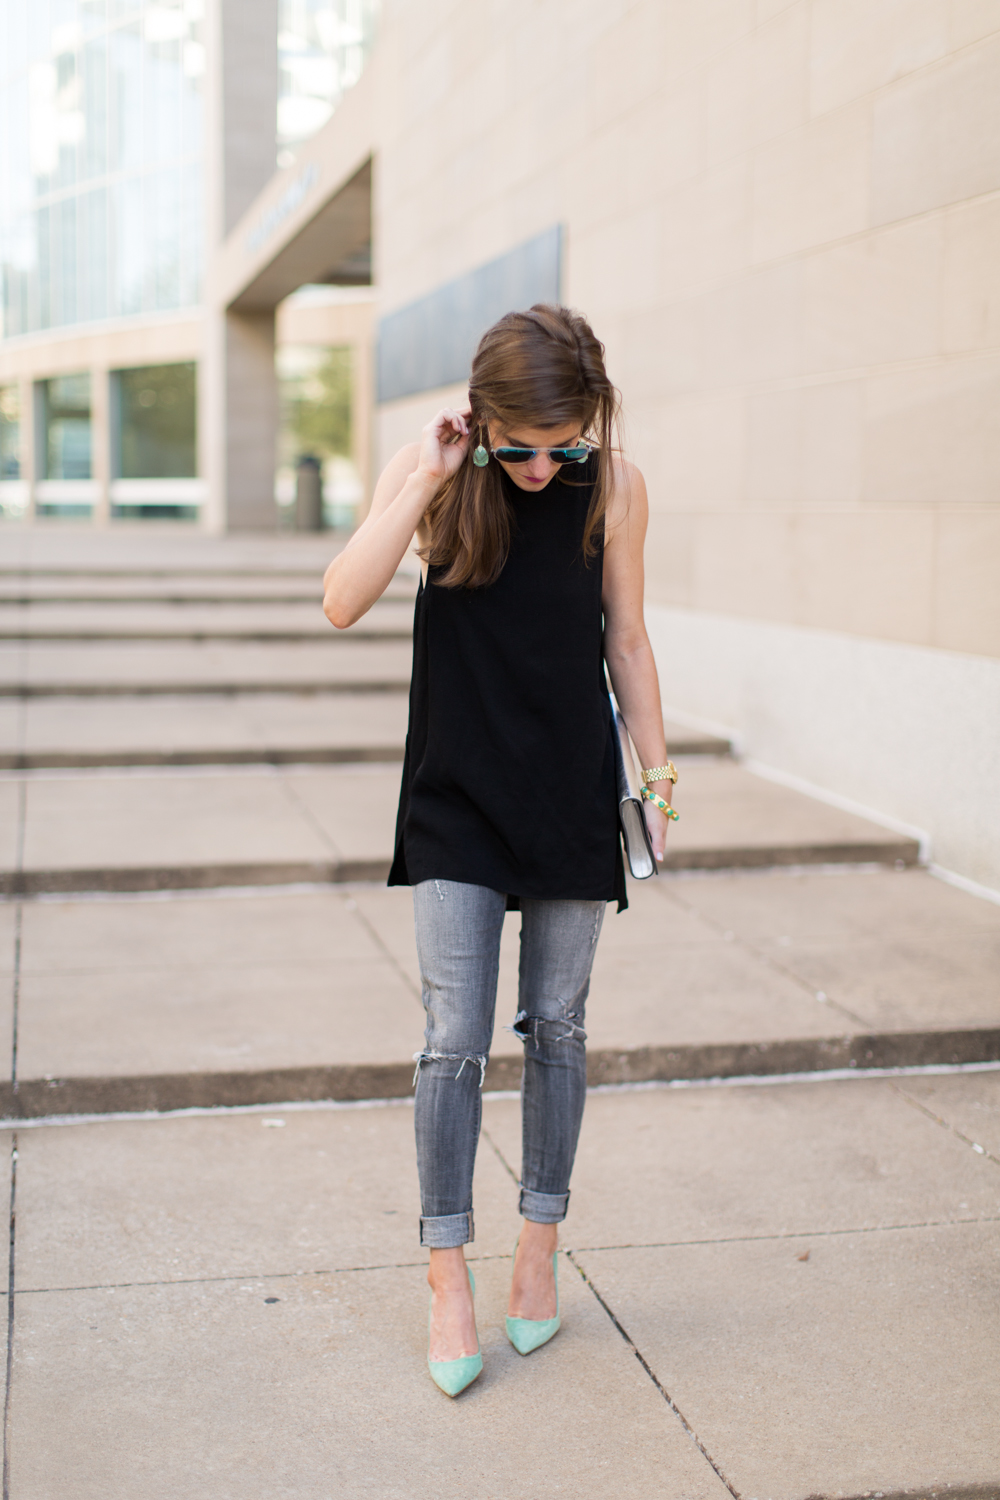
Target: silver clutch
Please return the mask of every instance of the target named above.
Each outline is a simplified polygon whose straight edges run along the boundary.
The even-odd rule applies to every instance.
[[[641,792],[642,784],[635,767],[627,727],[613,694],[611,694],[612,717],[611,722],[615,750],[619,817],[625,851],[632,876],[637,879],[645,879],[658,872],[643,811]]]

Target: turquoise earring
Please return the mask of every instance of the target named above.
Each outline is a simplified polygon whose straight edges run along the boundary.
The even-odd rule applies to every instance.
[[[475,466],[481,468],[486,466],[489,461],[489,454],[486,448],[480,443],[473,451],[472,459]]]

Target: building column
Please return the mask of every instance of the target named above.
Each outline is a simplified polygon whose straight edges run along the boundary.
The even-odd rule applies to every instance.
[[[38,512],[38,486],[47,476],[47,436],[44,382],[33,379],[30,383],[30,401],[27,411],[27,420],[30,425],[30,436],[32,460],[32,481],[30,518],[34,521]]]
[[[206,479],[205,526],[212,532],[239,530],[275,530],[277,516],[274,495],[278,417],[278,391],[275,364],[275,311],[237,313],[227,309],[209,310],[199,405],[200,469]]]
[[[99,367],[90,369],[91,476],[98,487],[92,511],[92,520],[95,525],[105,528],[110,520],[110,483],[113,470],[112,447],[112,428],[110,404],[110,371]]]
[[[208,271],[205,353],[199,376],[199,467],[207,486],[202,522],[210,531],[275,529],[274,487],[278,408],[274,355],[274,311],[243,313],[221,306],[215,298]],[[210,0],[207,13],[208,70],[206,80],[206,257],[210,269],[213,256],[276,170],[277,46],[278,0]]]
[[[30,377],[22,377],[18,382],[19,422],[19,451],[20,477],[27,485],[27,500],[25,519],[32,522],[35,517],[35,485],[39,476],[38,443],[38,425],[36,415],[36,400],[34,382]]]

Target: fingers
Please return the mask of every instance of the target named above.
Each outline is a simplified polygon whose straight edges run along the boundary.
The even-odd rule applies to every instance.
[[[669,823],[665,815],[658,809],[652,807],[647,803],[644,809],[648,829],[655,859],[660,864],[665,857],[666,841]]]
[[[452,408],[443,408],[423,428],[421,447],[420,467],[426,476],[440,482],[448,479],[458,471],[467,456],[471,439],[468,424],[463,414]]]
[[[451,444],[469,436],[469,428],[465,417],[462,413],[450,408],[440,410],[428,426],[431,432],[435,434],[442,443]]]

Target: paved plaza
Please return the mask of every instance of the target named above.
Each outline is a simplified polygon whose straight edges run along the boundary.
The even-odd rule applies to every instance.
[[[334,634],[318,607],[328,537],[207,538],[158,527],[103,535],[57,526],[0,532],[0,1022],[5,1173],[11,1194],[5,1500],[341,1500],[504,1500],[517,1496],[818,1500],[862,1496],[998,1500],[1000,1483],[1000,989],[1000,908],[933,877],[911,839],[749,772],[722,739],[670,724],[667,739],[681,772],[668,867],[606,920],[587,1009],[592,1084],[559,1266],[564,1327],[552,1344],[522,1360],[503,1337],[519,1161],[518,1046],[513,1037],[518,917],[505,924],[495,1049],[486,1076],[473,1246],[484,1376],[449,1403],[426,1375],[426,1257],[418,1246],[410,1081],[422,1024],[409,892],[385,889],[406,720],[412,573],[352,631]]]

